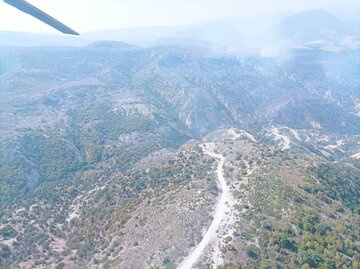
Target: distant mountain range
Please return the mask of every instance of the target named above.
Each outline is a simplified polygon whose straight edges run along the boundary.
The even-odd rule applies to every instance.
[[[183,46],[197,46],[228,53],[247,54],[258,54],[262,51],[266,51],[274,47],[279,49],[301,45],[311,42],[316,42],[326,46],[359,47],[359,24],[346,22],[332,15],[324,10],[315,10],[289,16],[284,18],[266,17],[256,18],[220,19],[207,22],[183,26],[138,28],[113,30],[101,30],[83,34],[79,37],[71,37],[58,35],[38,34],[15,32],[0,32],[0,46],[82,46],[95,41],[120,41],[147,47],[164,45]]]
[[[316,10],[314,11],[306,12],[294,15],[286,18],[281,21],[280,27],[282,35],[283,36],[298,43],[305,43],[320,40],[324,42],[340,42],[349,37],[355,37],[359,38],[360,28],[357,24],[346,22],[330,14],[324,10]]]

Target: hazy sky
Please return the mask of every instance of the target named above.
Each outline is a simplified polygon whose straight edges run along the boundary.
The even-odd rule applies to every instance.
[[[109,29],[150,26],[179,25],[203,21],[215,18],[234,17],[239,17],[284,12],[300,11],[319,8],[323,8],[335,10],[351,10],[360,14],[360,1],[356,0],[244,0],[29,0],[30,3],[35,5],[72,28],[77,31],[84,32],[102,29]],[[0,30],[8,30],[42,32],[55,32],[51,28],[45,25],[33,18],[7,5],[0,0]]]

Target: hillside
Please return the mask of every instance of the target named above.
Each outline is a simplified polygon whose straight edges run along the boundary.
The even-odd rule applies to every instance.
[[[221,193],[217,180],[217,160],[205,153],[200,145],[208,142],[214,151],[225,158],[224,177],[230,189],[232,198],[226,218],[198,261],[199,268],[215,263],[228,268],[294,268],[358,268],[360,259],[359,230],[360,165],[359,160],[360,114],[360,65],[358,48],[335,52],[316,47],[292,49],[287,59],[266,58],[258,56],[242,57],[211,53],[205,49],[175,46],[157,47],[146,49],[119,42],[97,42],[84,47],[40,47],[30,48],[0,47],[0,143],[0,268],[176,268],[196,246],[213,220],[213,213]]]

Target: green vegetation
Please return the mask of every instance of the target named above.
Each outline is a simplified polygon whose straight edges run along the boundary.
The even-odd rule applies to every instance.
[[[8,225],[8,226],[3,227],[5,228],[0,229],[0,236],[1,236],[6,240],[12,238],[16,236],[16,232],[12,227]]]
[[[30,132],[20,138],[17,142],[8,142],[0,149],[3,156],[0,162],[0,194],[2,201],[2,205],[5,206],[14,201],[17,197],[21,198],[31,190],[43,183],[54,182],[59,182],[65,180],[69,180],[75,172],[79,171],[84,167],[84,163],[79,160],[71,146],[66,140],[55,133],[51,133],[43,134],[39,132]]]
[[[318,268],[324,269],[351,268],[359,268],[360,254],[360,216],[358,211],[360,192],[360,183],[359,170],[353,166],[342,162],[332,163],[319,159],[314,160],[297,152],[287,152],[267,150],[263,148],[256,149],[258,153],[250,152],[238,158],[239,153],[235,149],[230,157],[228,177],[234,180],[245,176],[241,173],[244,168],[243,162],[258,163],[253,156],[262,156],[261,164],[249,178],[249,184],[242,185],[234,194],[238,200],[246,196],[245,204],[237,207],[240,216],[238,230],[232,235],[231,247],[237,249],[235,253],[227,251],[224,255],[233,263],[223,266],[227,268]],[[228,241],[225,237],[224,243]]]
[[[338,201],[340,202],[354,212],[360,215],[360,170],[328,163],[324,163],[317,167],[310,167],[309,170],[312,174],[321,181],[321,185],[315,188],[306,190],[324,199],[324,194],[329,198],[325,201],[332,204],[332,201]]]
[[[81,167],[81,162],[77,159],[76,155],[68,142],[55,133],[42,134],[40,133],[35,133],[33,134],[26,135],[20,139],[20,145],[23,149],[25,157],[39,169],[39,176],[44,181],[57,181],[67,179],[73,172],[78,171]]]

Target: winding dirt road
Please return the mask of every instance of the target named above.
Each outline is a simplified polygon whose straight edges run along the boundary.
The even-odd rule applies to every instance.
[[[218,182],[221,189],[221,196],[219,201],[216,207],[214,218],[211,224],[200,242],[184,261],[179,265],[178,269],[191,269],[195,264],[201,256],[205,249],[209,244],[212,238],[213,238],[217,235],[217,231],[221,223],[225,216],[227,208],[226,202],[230,199],[230,193],[229,188],[225,180],[223,171],[223,167],[225,160],[224,156],[214,153],[212,149],[210,144],[203,144],[201,146],[206,154],[218,160],[217,173]]]

